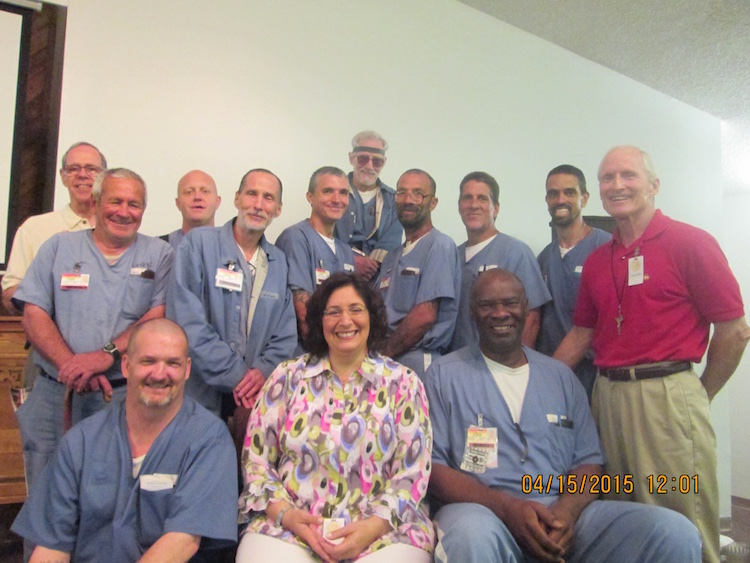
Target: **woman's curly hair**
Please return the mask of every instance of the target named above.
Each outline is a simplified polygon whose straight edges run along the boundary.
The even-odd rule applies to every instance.
[[[367,341],[368,353],[375,354],[382,350],[388,330],[388,324],[385,306],[379,292],[368,285],[359,275],[339,272],[332,275],[320,285],[308,301],[306,320],[309,332],[304,340],[305,348],[314,356],[320,358],[327,356],[330,348],[324,337],[323,330],[323,314],[329,300],[334,291],[347,286],[352,287],[363,300],[370,317],[370,329]]]

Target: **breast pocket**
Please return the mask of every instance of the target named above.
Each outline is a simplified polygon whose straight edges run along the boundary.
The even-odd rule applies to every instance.
[[[128,318],[137,320],[141,317],[149,310],[155,283],[154,279],[149,279],[138,276],[129,276],[126,285],[122,310],[124,315]]]
[[[144,490],[142,487],[139,491],[138,520],[138,528],[139,542],[146,550],[164,534],[164,525],[168,515],[170,505],[175,489],[173,488],[158,490]]]
[[[416,275],[412,276],[406,276],[402,275],[396,284],[392,285],[390,289],[393,293],[393,297],[392,301],[395,311],[406,315],[415,305],[419,286],[420,276]]]
[[[549,424],[548,433],[548,450],[553,467],[560,473],[564,474],[570,469],[573,462],[573,458],[575,445],[575,432],[573,428],[561,427],[553,424]]]

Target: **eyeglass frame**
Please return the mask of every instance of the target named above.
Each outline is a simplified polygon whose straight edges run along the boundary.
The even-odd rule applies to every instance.
[[[77,176],[82,170],[89,177],[94,177],[102,172],[103,168],[99,166],[91,165],[67,165],[60,170],[66,175],[69,176]]]

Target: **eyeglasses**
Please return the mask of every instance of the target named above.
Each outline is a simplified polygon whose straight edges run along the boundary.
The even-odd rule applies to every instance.
[[[327,318],[337,320],[341,318],[344,312],[346,312],[350,318],[355,317],[359,317],[367,313],[367,309],[362,305],[353,305],[345,309],[334,307],[330,308],[323,311],[323,315]]]
[[[366,166],[371,160],[373,168],[379,169],[383,166],[385,161],[384,158],[376,156],[372,156],[368,154],[356,154],[357,164],[360,166]]]
[[[400,190],[395,192],[395,201],[405,201],[407,198],[412,200],[418,204],[422,204],[425,198],[434,197],[430,194],[424,194],[418,191],[412,191]]]
[[[92,177],[97,175],[104,170],[100,167],[92,165],[81,166],[79,165],[71,165],[63,168],[63,172],[67,175],[72,176],[76,176],[83,170],[86,176]]]

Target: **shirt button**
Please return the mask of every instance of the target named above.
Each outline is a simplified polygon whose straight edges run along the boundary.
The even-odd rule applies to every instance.
[[[240,306],[238,304],[236,307],[236,310],[240,310]]]

